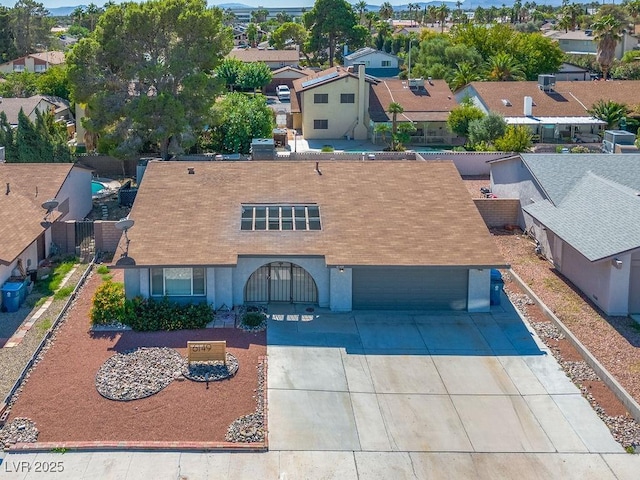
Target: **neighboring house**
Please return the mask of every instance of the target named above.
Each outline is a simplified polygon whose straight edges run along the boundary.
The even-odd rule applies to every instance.
[[[351,66],[355,68],[356,64],[365,64],[365,73],[372,76],[384,78],[397,76],[400,70],[399,65],[399,60],[397,56],[369,47],[365,47],[349,54],[344,57],[344,66],[348,67]]]
[[[640,154],[619,155],[615,154],[523,154],[519,156],[491,162],[491,189],[498,197],[519,198],[523,212],[521,225],[538,240],[541,253],[552,262],[556,268],[608,315],[624,315],[640,312],[640,195]]]
[[[563,62],[560,66],[557,72],[554,73],[556,81],[587,81],[592,80],[591,74],[589,70],[574,64],[566,62]]]
[[[276,87],[279,85],[287,85],[290,89],[293,88],[293,82],[298,79],[305,78],[315,73],[313,70],[302,69],[286,66],[288,67],[283,67],[272,72],[273,77],[271,83],[266,86],[265,90],[267,94],[275,94]]]
[[[371,137],[375,143],[379,144],[384,141],[376,134],[375,127],[379,124],[392,125],[392,114],[387,111],[391,102],[398,102],[405,111],[397,116],[397,123],[412,122],[417,129],[411,139],[411,144],[428,145],[432,144],[449,145],[456,143],[457,137],[448,130],[447,121],[450,111],[458,105],[446,81],[442,80],[429,80],[417,79],[405,80],[387,79],[371,85],[369,113],[372,128]]]
[[[233,30],[234,46],[242,46],[249,45],[248,37],[246,32],[247,28],[247,24],[233,24]],[[257,32],[259,38],[266,37],[269,33],[258,27]]]
[[[0,197],[0,286],[8,279],[16,268],[26,271],[37,267],[38,263],[49,255],[51,243],[51,228],[57,222],[69,220],[83,219],[92,209],[91,184],[91,170],[73,164],[61,163],[0,163],[0,178],[2,179],[3,191]],[[48,216],[42,204],[54,198],[59,204]]]
[[[547,30],[544,35],[558,42],[560,49],[567,54],[580,54],[595,55],[597,51],[597,46],[592,30],[579,30],[566,32],[559,30]],[[622,40],[618,42],[615,51],[615,58],[621,59],[625,52],[632,50],[638,45],[638,39],[626,32],[622,32]]]
[[[291,99],[291,111],[293,118],[293,128],[302,130],[302,134],[305,139],[340,139],[345,138],[366,139],[368,135],[369,118],[368,114],[370,90],[369,85],[379,81],[364,74],[364,65],[361,64],[357,73],[352,69],[339,66],[331,68],[305,78],[294,81]]]
[[[181,162],[149,161],[129,218],[136,223],[128,232],[128,252],[115,263],[124,269],[126,297],[138,296],[210,303],[216,308],[255,303],[281,302],[317,305],[337,312],[355,309],[412,309],[490,311],[490,269],[507,267],[454,166],[451,161],[380,161],[362,162],[328,161]],[[127,241],[122,239],[118,249],[127,250]],[[247,188],[238,188],[239,177]]]
[[[7,117],[8,122],[13,126],[17,126],[18,122],[18,116],[21,109],[31,121],[35,121],[37,112],[43,113],[48,111],[52,113],[56,120],[72,120],[73,118],[70,108],[70,103],[66,100],[59,97],[38,95],[26,98],[0,98],[0,111],[4,112]]]
[[[298,50],[281,50],[258,48],[235,48],[226,56],[232,58],[236,58],[245,63],[262,62],[266,63],[273,71],[287,66],[298,68],[300,59],[300,55]]]
[[[0,64],[0,72],[3,73],[22,72],[26,71],[30,72],[41,73],[45,71],[52,66],[60,65],[65,63],[65,59],[64,52],[58,51],[47,51],[49,52],[34,53]]]
[[[556,81],[552,75],[543,75],[539,81],[513,82],[473,82],[455,93],[457,101],[469,96],[476,105],[486,113],[491,112],[503,115],[508,124],[528,125],[539,142],[551,142],[581,140],[586,142],[593,141],[606,127],[606,123],[593,117],[587,111],[600,100],[613,101],[631,106],[640,104],[640,81],[604,81],[576,82]]]

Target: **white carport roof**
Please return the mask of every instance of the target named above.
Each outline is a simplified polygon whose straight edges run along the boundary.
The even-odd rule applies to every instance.
[[[568,117],[548,117],[526,116],[520,117],[503,117],[508,125],[542,125],[546,124],[559,125],[606,125],[606,122],[593,117],[580,117],[576,116]]]

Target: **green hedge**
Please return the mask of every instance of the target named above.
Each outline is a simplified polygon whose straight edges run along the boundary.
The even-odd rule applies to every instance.
[[[197,329],[204,328],[213,318],[214,311],[211,306],[205,303],[195,304],[179,304],[171,301],[166,297],[161,300],[145,299],[138,297],[132,300],[125,300],[124,286],[120,283],[106,281],[100,285],[94,296],[91,312],[91,318],[94,325],[105,325],[117,322],[130,326],[135,331],[150,331],[190,329]]]

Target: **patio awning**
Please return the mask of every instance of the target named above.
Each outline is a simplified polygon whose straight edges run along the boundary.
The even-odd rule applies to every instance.
[[[606,125],[606,122],[593,117],[579,117],[575,116],[571,117],[548,117],[524,116],[522,117],[504,117],[507,124],[512,125]]]

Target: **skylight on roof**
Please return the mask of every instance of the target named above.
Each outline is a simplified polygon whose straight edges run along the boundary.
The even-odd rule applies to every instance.
[[[246,205],[242,205],[241,230],[256,231],[256,230],[283,231],[300,231],[321,230],[321,226],[319,208],[317,205],[297,205],[293,204],[285,205]]]
[[[502,102],[504,106],[512,106],[511,102],[507,99],[502,99]]]

